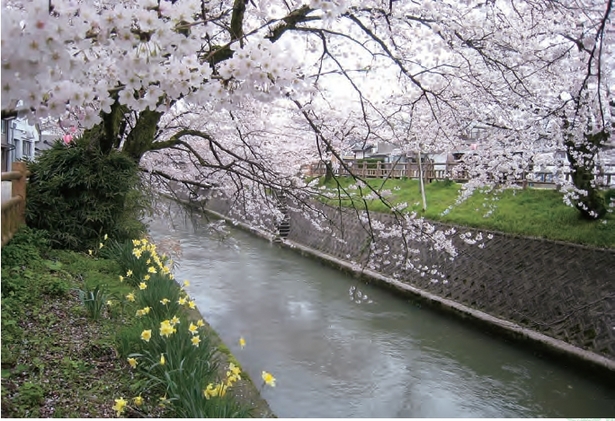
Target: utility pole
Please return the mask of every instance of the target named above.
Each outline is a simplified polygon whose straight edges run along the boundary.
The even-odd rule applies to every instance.
[[[427,208],[425,191],[424,184],[424,179],[420,148],[419,147],[418,153],[419,175],[420,183],[420,187],[422,198],[423,208],[423,212],[425,212]]]

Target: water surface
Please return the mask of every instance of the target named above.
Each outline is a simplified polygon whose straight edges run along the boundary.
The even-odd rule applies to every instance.
[[[476,328],[364,283],[331,268],[238,230],[230,230],[231,235],[223,240],[206,228],[207,218],[198,215],[189,217],[172,204],[174,218],[161,217],[150,222],[150,231],[156,241],[172,238],[181,242],[182,255],[175,273],[178,280],[190,279],[188,290],[205,318],[219,334],[251,377],[258,383],[263,369],[271,372],[277,379],[276,388],[265,388],[262,393],[276,416],[284,417],[615,417],[615,391],[554,363],[536,357],[530,351],[485,334]],[[248,345],[242,350],[237,343],[241,335]]]

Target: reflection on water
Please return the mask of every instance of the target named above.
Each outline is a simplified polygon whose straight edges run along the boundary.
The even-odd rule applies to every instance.
[[[279,417],[606,417],[615,415],[615,391],[534,356],[529,352],[486,335],[457,321],[416,305],[290,251],[244,233],[219,226],[213,230],[206,227],[207,221],[200,217],[183,218],[179,209],[174,209],[175,219],[161,218],[151,222],[151,233],[155,240],[174,239],[180,243],[182,255],[176,270],[176,279],[190,279],[189,293],[194,297],[201,312],[217,331],[253,379],[260,379],[261,370],[271,371],[277,380],[275,389],[265,388],[262,394]],[[242,351],[237,342],[241,335],[248,345]]]

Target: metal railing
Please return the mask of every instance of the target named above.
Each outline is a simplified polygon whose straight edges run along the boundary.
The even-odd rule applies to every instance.
[[[364,178],[400,178],[417,179],[421,177],[418,163],[392,163],[361,161],[344,161],[350,170],[350,172],[340,165],[334,171],[335,176],[349,176],[351,172],[356,176]],[[469,180],[469,174],[456,163],[423,163],[424,179],[428,181],[437,180],[450,180],[458,182],[465,182]],[[531,186],[554,187],[553,172],[534,171],[530,173],[523,173],[518,179],[519,184],[525,186]],[[615,186],[615,173],[610,173],[601,172],[598,177],[598,184],[604,186]],[[309,175],[318,177],[326,175],[326,166],[323,162],[310,165]],[[570,173],[564,176],[569,181]]]
[[[1,181],[11,181],[11,197],[5,201],[3,200],[1,205],[2,209],[1,222],[1,242],[2,246],[6,245],[17,231],[21,225],[25,223],[26,189],[27,178],[29,174],[25,163],[21,162],[14,162],[12,165],[13,171],[9,172],[3,172],[1,176]]]

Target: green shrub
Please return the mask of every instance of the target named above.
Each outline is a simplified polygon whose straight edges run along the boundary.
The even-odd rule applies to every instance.
[[[140,214],[146,207],[146,197],[138,191],[139,184],[138,167],[130,158],[121,152],[113,151],[107,154],[102,153],[96,143],[82,137],[67,145],[57,141],[50,150],[41,153],[35,162],[30,163],[29,167],[31,174],[28,186],[28,196],[26,214],[27,224],[32,227],[47,230],[52,246],[80,251],[97,248],[104,235],[120,240],[137,237],[144,230],[144,226],[138,221]]]
[[[30,266],[39,266],[42,262],[41,255],[49,246],[49,242],[46,231],[33,229],[26,226],[22,226],[8,244],[1,249],[2,268],[8,268]]]

